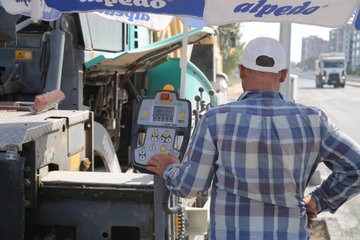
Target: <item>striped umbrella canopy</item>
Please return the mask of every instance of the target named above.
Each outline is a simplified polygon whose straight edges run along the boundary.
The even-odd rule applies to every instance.
[[[0,0],[0,4],[10,13],[19,13],[31,16],[34,19],[54,20],[63,12],[87,12],[92,11],[105,12],[109,17],[109,11],[117,11],[111,16],[127,18],[133,20],[141,20],[150,21],[148,16],[142,16],[140,13],[159,15],[179,16],[193,18],[202,21],[202,25],[224,25],[229,23],[254,21],[259,22],[285,22],[315,25],[334,28],[349,24],[349,20],[356,28],[360,30],[360,19],[358,12],[360,5],[360,0],[253,0],[60,0]],[[160,24],[163,20],[153,19],[154,22]]]

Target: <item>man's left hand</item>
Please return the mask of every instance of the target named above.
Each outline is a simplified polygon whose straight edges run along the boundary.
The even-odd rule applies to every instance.
[[[317,205],[316,201],[315,200],[311,195],[308,195],[303,198],[303,200],[305,205],[306,211],[308,218],[308,227],[311,229],[318,214]]]

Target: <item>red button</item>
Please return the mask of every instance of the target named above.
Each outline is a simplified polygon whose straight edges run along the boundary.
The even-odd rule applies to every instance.
[[[170,94],[168,93],[161,93],[160,98],[162,100],[169,100],[170,98]]]

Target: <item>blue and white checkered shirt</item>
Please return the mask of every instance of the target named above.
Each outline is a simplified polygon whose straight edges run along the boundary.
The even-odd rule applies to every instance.
[[[334,127],[323,112],[318,109],[284,101],[280,93],[269,91],[251,91],[243,94],[238,101],[211,109],[202,117],[199,125],[195,131],[191,142],[181,164],[172,164],[165,169],[164,174],[168,188],[176,195],[183,197],[191,197],[211,187],[210,226],[210,239],[242,239],[267,239],[309,239],[309,230],[307,226],[307,217],[303,201],[304,191],[311,176],[320,162],[324,162],[333,172],[329,177],[313,194],[321,207],[320,211],[327,210],[334,212],[352,195],[359,192],[360,176],[360,147]]]

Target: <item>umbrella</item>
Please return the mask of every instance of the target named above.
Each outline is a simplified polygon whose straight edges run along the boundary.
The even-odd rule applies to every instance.
[[[101,10],[97,11],[90,11],[96,14],[105,18],[129,24],[146,27],[146,28],[154,30],[164,30],[170,23],[173,18],[172,16],[162,15],[149,13],[139,12],[125,12],[121,11]],[[22,1],[10,0],[0,0],[0,5],[8,12],[12,14],[19,14],[31,17],[33,21],[43,20],[48,21],[53,21],[59,18],[61,14],[61,11],[48,7],[43,0],[26,0]]]
[[[315,25],[334,28],[345,25],[352,19],[355,27],[360,31],[360,17],[357,13],[360,6],[360,0],[284,0],[280,1],[276,0],[60,0],[0,0],[0,4],[10,13],[17,14],[22,14],[30,16],[35,20],[41,19],[48,20],[53,20],[60,16],[60,12],[79,12],[100,11],[108,16],[111,15],[118,18],[124,16],[123,21],[127,18],[131,20],[143,18],[138,14],[136,18],[128,12],[141,14],[141,13],[165,15],[179,16],[201,20],[203,25],[224,25],[229,23],[253,21],[260,22],[286,22]],[[164,20],[154,19],[153,22],[160,22]],[[117,11],[116,15],[113,13],[109,14],[109,11]],[[190,20],[189,25],[194,22]],[[148,17],[142,17],[148,20]]]
[[[48,21],[53,21],[59,18],[61,14],[61,12],[55,9],[51,8],[46,5],[44,1],[38,0],[33,1],[29,0],[18,1],[16,0],[0,0],[0,7],[2,6],[8,13],[13,14],[19,14],[27,16],[29,16],[35,21],[39,20],[40,19]]]
[[[355,14],[360,4],[360,0],[284,0],[280,1],[276,0],[61,0],[45,0],[47,5],[60,11],[79,11],[108,10],[115,10],[137,12],[143,12],[181,16],[203,19],[207,25],[222,25],[235,22],[253,21],[272,22],[289,22],[305,24],[310,24],[328,27],[338,27],[346,24]],[[360,20],[356,20],[356,27],[360,30]]]

